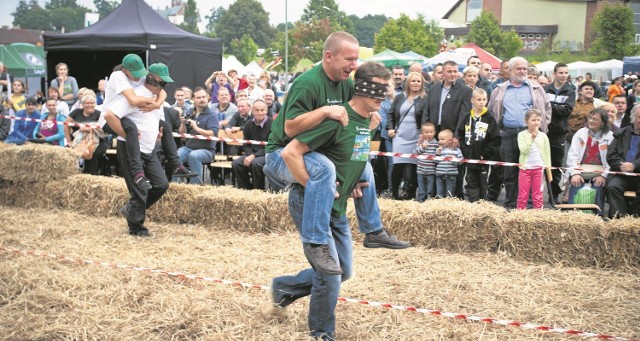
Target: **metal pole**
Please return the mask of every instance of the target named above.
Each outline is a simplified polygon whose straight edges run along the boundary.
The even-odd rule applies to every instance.
[[[288,89],[288,37],[288,21],[287,17],[288,13],[288,0],[285,0],[285,73],[284,77],[285,82],[284,89],[285,93]]]

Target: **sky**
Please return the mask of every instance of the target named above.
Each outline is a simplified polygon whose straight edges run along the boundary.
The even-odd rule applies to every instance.
[[[341,10],[348,15],[353,14],[362,17],[368,14],[380,14],[396,18],[402,13],[408,14],[411,18],[415,18],[420,12],[428,19],[439,19],[455,4],[457,0],[425,0],[421,1],[399,0],[335,0]],[[285,21],[285,1],[287,5],[287,19],[291,22],[297,21],[301,16],[308,2],[304,0],[260,0],[265,10],[270,13],[270,23],[274,26]],[[14,12],[20,0],[2,0],[2,9],[0,13],[0,26],[12,27],[13,18],[10,13]],[[205,16],[209,14],[212,8],[221,6],[227,8],[236,0],[196,0],[201,17],[204,22]],[[171,0],[145,0],[151,7],[163,9],[171,4]],[[93,0],[77,0],[78,4],[94,10]],[[38,0],[42,7],[48,1]]]

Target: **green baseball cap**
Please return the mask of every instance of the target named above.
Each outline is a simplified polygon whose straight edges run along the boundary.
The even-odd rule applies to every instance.
[[[149,72],[158,76],[165,82],[166,82],[170,83],[175,81],[169,76],[169,70],[167,66],[165,64],[161,63],[155,63],[151,65],[150,65],[148,69]]]
[[[122,63],[122,67],[129,71],[132,77],[137,78],[141,78],[145,77],[148,73],[141,58],[135,54],[128,54],[123,58]]]

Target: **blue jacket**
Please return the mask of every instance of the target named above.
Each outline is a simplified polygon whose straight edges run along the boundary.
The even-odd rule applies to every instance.
[[[57,114],[56,119],[56,123],[58,130],[57,134],[44,138],[48,142],[58,141],[58,145],[64,147],[66,142],[64,131],[64,124],[63,124],[66,120],[65,116],[61,114]],[[38,122],[33,132],[33,139],[37,138],[37,135],[40,131],[41,126],[41,122]],[[47,118],[48,114],[44,113],[43,112],[42,117],[43,121]]]
[[[13,143],[21,145],[21,144],[25,143],[28,139],[32,137],[36,126],[39,122],[31,121],[27,121],[19,119],[16,119],[13,131],[9,135],[5,141],[5,143]],[[27,115],[26,109],[22,109],[16,113],[16,118],[25,118],[40,119],[41,117],[39,111],[35,110],[32,115]]]

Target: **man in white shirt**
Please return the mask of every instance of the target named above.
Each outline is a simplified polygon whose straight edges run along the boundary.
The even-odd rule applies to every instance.
[[[163,133],[159,122],[164,119],[164,111],[160,108],[145,112],[137,106],[132,106],[124,96],[119,96],[109,102],[109,110],[105,113],[104,118],[114,132],[118,134],[117,153],[123,176],[130,194],[130,199],[120,211],[127,220],[130,234],[136,236],[146,236],[150,233],[144,225],[146,209],[159,200],[169,187],[168,181],[157,156],[153,151],[159,134]],[[137,185],[131,170],[131,163],[125,138],[126,134],[119,121],[125,117],[135,124],[138,132],[139,151],[143,170],[150,183],[151,188],[147,189]],[[136,96],[153,100],[163,89],[167,82],[172,82],[167,66],[161,63],[149,65],[149,72],[145,79],[144,84],[136,86],[133,90]]]

